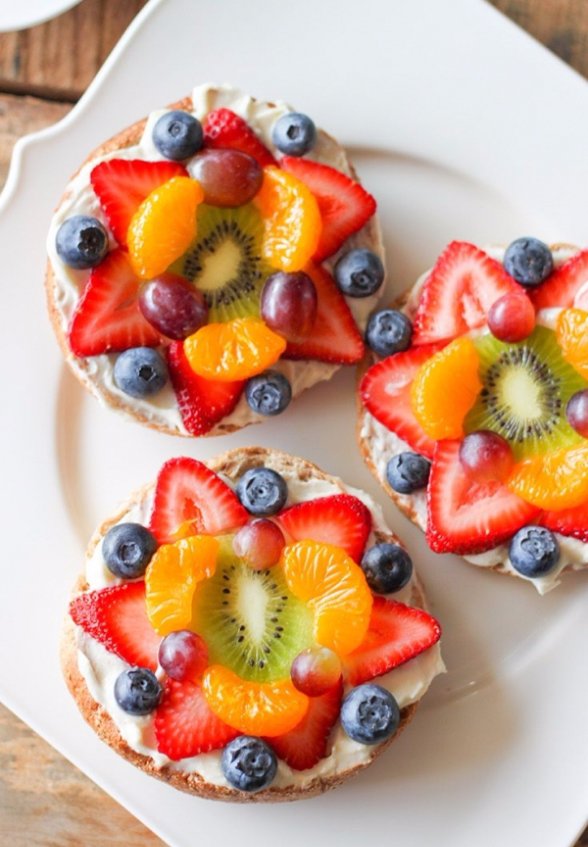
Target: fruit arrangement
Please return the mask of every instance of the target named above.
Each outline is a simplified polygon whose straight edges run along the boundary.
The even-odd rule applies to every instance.
[[[377,311],[369,320],[365,339],[378,360],[364,373],[359,390],[365,411],[394,436],[389,454],[379,458],[378,472],[399,504],[415,518],[415,498],[426,495],[426,517],[419,518],[432,551],[474,555],[496,550],[491,564],[504,564],[507,571],[535,580],[551,579],[571,561],[562,555],[561,536],[588,543],[588,297],[588,250],[556,262],[549,246],[532,237],[514,240],[500,262],[471,244],[457,241],[448,245],[430,271],[401,308]],[[580,555],[578,566],[586,565],[586,555]],[[362,445],[370,455],[367,436]]]
[[[439,624],[429,613],[394,597],[409,585],[414,574],[411,559],[402,547],[373,529],[371,512],[357,496],[343,492],[291,503],[287,478],[266,463],[254,464],[239,474],[234,488],[200,461],[179,457],[163,465],[154,488],[148,525],[125,519],[111,526],[101,540],[100,555],[108,578],[106,586],[76,594],[69,608],[79,638],[94,640],[125,664],[112,683],[116,708],[129,717],[149,718],[156,752],[173,763],[217,751],[226,786],[244,797],[271,787],[281,761],[294,772],[307,771],[330,755],[334,728],[339,724],[346,738],[372,749],[393,737],[401,724],[401,707],[386,685],[385,675],[430,649],[440,638]]]
[[[363,339],[350,307],[354,299],[376,295],[384,280],[384,268],[372,238],[352,240],[374,216],[375,199],[347,173],[320,160],[320,133],[307,115],[277,109],[267,146],[258,127],[223,105],[197,117],[191,110],[170,109],[153,122],[142,145],[153,148],[154,156],[130,158],[119,150],[88,165],[88,183],[81,201],[56,218],[50,238],[50,253],[54,258],[48,289],[55,310],[65,295],[55,288],[55,268],[77,285],[77,300],[67,321],[64,342],[77,362],[107,355],[111,369],[110,390],[132,410],[134,400],[160,407],[165,392],[172,392],[181,417],[180,431],[193,436],[204,435],[233,413],[242,397],[249,410],[248,421],[282,413],[293,398],[292,376],[279,363],[312,360],[327,367],[321,379],[332,374],[331,366],[357,363],[365,353]]]

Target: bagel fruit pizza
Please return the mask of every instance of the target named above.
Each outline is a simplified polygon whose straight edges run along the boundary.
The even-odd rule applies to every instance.
[[[541,594],[554,587],[565,569],[583,570],[588,567],[588,251],[565,245],[549,246],[535,238],[518,238],[506,248],[480,249],[466,242],[449,243],[436,262],[394,308],[377,311],[369,319],[366,338],[372,352],[372,362],[361,378],[359,436],[363,457],[395,502],[424,532],[433,552],[460,554],[470,562],[532,581]]]
[[[274,450],[240,447],[206,464],[190,458],[173,458],[162,466],[155,485],[141,489],[114,517],[102,524],[89,545],[85,572],[76,586],[62,640],[62,663],[67,684],[86,720],[106,743],[143,770],[191,793],[226,800],[293,800],[331,789],[370,763],[406,725],[434,677],[444,670],[439,648],[440,624],[425,610],[425,598],[408,553],[386,527],[379,508],[366,494],[349,488],[308,462]]]
[[[191,96],[130,127],[94,151],[68,185],[53,218],[48,237],[47,294],[52,321],[66,359],[81,382],[104,403],[164,432],[189,436],[221,434],[283,412],[297,394],[321,380],[329,379],[341,365],[357,363],[364,355],[363,329],[384,280],[383,254],[374,198],[360,185],[342,147],[304,115],[280,103],[260,102],[228,86],[202,85]]]

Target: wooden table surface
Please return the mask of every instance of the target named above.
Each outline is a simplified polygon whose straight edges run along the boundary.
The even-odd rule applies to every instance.
[[[163,843],[6,709],[0,706],[0,844],[12,847],[154,847]],[[0,34],[0,186],[4,183],[13,144],[20,136],[55,122],[65,115],[85,89],[127,25],[145,4],[145,0],[84,0],[78,6],[50,22],[21,32]],[[493,4],[588,78],[588,0],[490,0]],[[576,847],[588,845],[587,829]]]

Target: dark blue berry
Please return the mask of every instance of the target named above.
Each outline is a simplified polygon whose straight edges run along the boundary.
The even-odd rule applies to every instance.
[[[131,396],[139,398],[152,395],[161,390],[168,380],[167,364],[157,350],[147,347],[138,347],[126,350],[119,355],[115,363],[113,373],[115,383],[122,391]]]
[[[394,491],[404,494],[409,494],[416,490],[424,488],[427,484],[430,472],[431,464],[427,459],[419,454],[407,451],[394,456],[388,462],[386,468],[386,477],[389,484]]]
[[[151,713],[159,704],[163,693],[163,689],[154,673],[150,669],[138,668],[132,668],[122,672],[115,681],[114,692],[116,702],[123,711],[133,715],[145,715]]]
[[[543,282],[553,271],[553,258],[548,245],[538,239],[530,237],[523,237],[512,242],[506,250],[503,263],[506,270],[520,285],[531,287],[536,286]]]
[[[142,576],[157,547],[157,541],[149,530],[140,524],[131,522],[116,525],[111,528],[104,537],[102,544],[102,553],[109,570],[115,575],[124,579],[132,579]]]
[[[275,147],[284,154],[294,156],[302,156],[314,146],[316,141],[316,127],[312,120],[306,115],[301,113],[292,112],[282,116],[274,125],[272,133],[272,140]]]
[[[400,709],[393,695],[381,686],[371,683],[366,683],[358,686],[351,690],[343,700],[340,716],[343,729],[350,738],[363,744],[377,744],[391,737],[397,730],[400,720]]]
[[[256,792],[269,786],[275,777],[277,770],[277,759],[276,755],[270,746],[259,738],[243,735],[237,737],[227,744],[222,753],[221,766],[224,775],[230,785],[239,790],[249,792]]]
[[[523,575],[531,578],[540,577],[548,573],[557,565],[560,554],[559,545],[554,534],[546,528],[530,525],[522,528],[515,534],[510,543],[509,550],[509,556],[512,566]]]
[[[380,356],[385,357],[395,353],[407,350],[411,343],[413,327],[409,318],[402,312],[392,309],[383,309],[372,314],[368,322],[366,333],[366,341],[371,350]]]
[[[292,393],[290,382],[283,374],[275,370],[269,370],[250,379],[247,383],[245,390],[246,401],[253,411],[262,415],[271,416],[279,414],[285,410],[291,401]]]
[[[271,469],[263,467],[249,469],[239,480],[236,489],[239,499],[245,508],[252,514],[258,516],[270,516],[276,514],[283,508],[288,496],[287,485],[283,477],[278,473]]]
[[[382,262],[378,256],[370,250],[357,248],[350,251],[343,255],[337,262],[334,269],[335,279],[341,291],[347,296],[357,298],[367,297],[375,293],[382,285],[385,273]]]
[[[56,249],[59,256],[68,266],[77,269],[87,269],[97,266],[104,258],[108,250],[108,236],[105,228],[99,220],[89,216],[75,215],[66,219],[59,228],[56,235]]]
[[[203,146],[203,131],[200,122],[187,112],[177,110],[166,113],[158,119],[154,126],[152,135],[153,143],[162,155],[169,159],[176,161],[181,161],[193,155]]]
[[[361,562],[361,566],[368,584],[372,591],[379,594],[387,594],[401,590],[409,581],[412,575],[413,567],[411,558],[405,550],[398,545],[389,543],[381,543],[375,545],[366,551]]]

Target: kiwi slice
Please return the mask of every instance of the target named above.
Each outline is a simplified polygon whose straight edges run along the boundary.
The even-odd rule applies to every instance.
[[[480,357],[480,377],[484,385],[476,403],[466,417],[464,425],[466,433],[483,429],[492,430],[508,440],[517,459],[548,452],[577,443],[582,439],[566,421],[565,411],[568,400],[576,392],[586,388],[587,383],[563,357],[554,332],[539,325],[525,341],[513,344],[503,343],[489,333],[474,341]]]
[[[222,322],[241,317],[259,317],[261,287],[273,269],[261,258],[261,245],[264,228],[263,221],[256,207],[250,204],[235,208],[224,208],[201,204],[197,214],[197,237],[186,253],[171,269],[191,280],[202,292],[209,308],[209,321]]]
[[[291,664],[296,655],[313,643],[312,614],[305,605],[291,594],[286,585],[281,569],[277,567],[264,571],[255,571],[232,552],[231,537],[225,537],[222,542],[214,576],[197,588],[194,603],[194,629],[206,640],[211,663],[219,663],[231,669],[240,677],[247,680],[263,682],[289,677]]]

